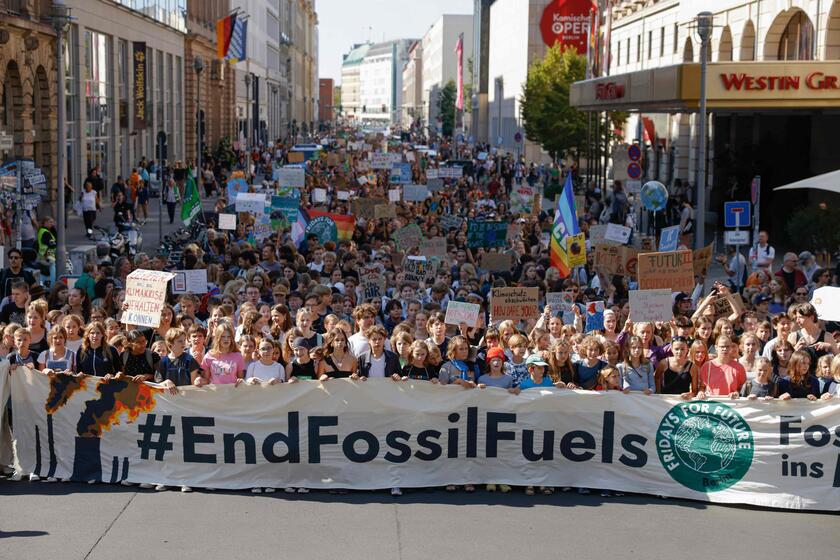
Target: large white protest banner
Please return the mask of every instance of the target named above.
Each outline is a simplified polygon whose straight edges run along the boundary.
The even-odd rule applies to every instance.
[[[7,415],[11,412],[7,409],[6,404],[10,397],[10,390],[11,386],[10,381],[9,370],[10,364],[8,360],[3,360],[0,364],[0,467],[9,467],[13,465],[12,437]]]
[[[161,313],[165,300],[167,283],[175,274],[168,272],[139,269],[134,271],[127,276],[125,299],[124,303],[127,307],[122,313],[122,323],[127,324],[155,328],[159,326]]]
[[[492,483],[600,488],[709,501],[795,509],[840,510],[840,460],[834,430],[840,423],[840,402],[719,400],[683,401],[680,397],[555,389],[533,389],[515,396],[502,389],[471,390],[419,381],[370,380],[364,383],[343,379],[272,385],[184,387],[174,396],[158,387],[121,380],[57,376],[54,380],[22,368],[11,377],[16,447],[22,472],[82,481],[152,483],[233,489],[284,487],[370,489]]]

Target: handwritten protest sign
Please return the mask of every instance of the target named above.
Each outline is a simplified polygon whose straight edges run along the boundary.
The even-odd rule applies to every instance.
[[[300,201],[299,197],[289,196],[275,196],[271,196],[271,218],[277,220],[283,220],[287,223],[291,224],[297,222],[299,207],[300,209]]]
[[[630,237],[632,230],[628,227],[611,223],[606,226],[605,239],[611,241],[621,244],[626,244]]]
[[[218,226],[220,230],[236,230],[236,214],[223,214],[219,214]]]
[[[388,202],[385,198],[363,197],[352,201],[353,212],[357,218],[363,218],[367,219],[375,217],[375,210],[376,206],[385,204],[386,206]]]
[[[481,268],[490,272],[510,272],[512,265],[512,256],[508,253],[492,253],[488,252],[481,255]]]
[[[313,203],[319,203],[327,201],[327,190],[322,188],[313,188],[312,199]]]
[[[477,327],[480,311],[480,305],[455,301],[450,301],[447,306],[445,320],[445,324],[458,325],[464,323],[469,327]]]
[[[125,302],[126,308],[123,312],[121,321],[125,324],[156,328],[160,325],[160,318],[166,296],[166,286],[170,279],[174,277],[174,273],[139,269],[127,275]]]
[[[535,189],[527,184],[523,184],[512,188],[510,195],[510,211],[514,214],[530,214],[534,198]]]
[[[396,207],[390,204],[379,204],[374,207],[374,218],[379,219],[385,219],[394,218],[397,216],[396,211]]]
[[[381,273],[373,272],[362,276],[360,280],[364,299],[369,299],[377,297],[383,297],[386,293],[386,278]]]
[[[538,315],[537,305],[539,293],[539,288],[535,287],[531,288],[511,287],[505,288],[493,288],[491,294],[491,313],[494,321],[509,319],[519,320],[531,318]]]
[[[347,190],[338,190],[336,191],[337,199],[340,200],[345,201],[350,199],[351,195],[351,192]]]
[[[629,302],[631,310],[631,320],[636,323],[641,322],[667,322],[671,320],[673,316],[672,302],[671,297],[671,289],[665,289],[631,290],[629,293]]]
[[[440,223],[441,227],[444,231],[448,231],[451,229],[460,229],[463,223],[463,218],[454,215],[448,214],[444,214],[440,216]]]
[[[403,199],[407,202],[413,202],[422,201],[429,197],[429,193],[428,189],[425,185],[407,184],[403,188]]]
[[[236,195],[235,208],[237,212],[249,213],[257,215],[265,213],[266,199],[266,195],[262,193],[249,193],[243,192]]]
[[[184,293],[203,294],[207,293],[207,269],[195,269],[193,270],[178,270],[174,271],[175,275],[172,279],[172,293],[177,294]]]
[[[305,168],[298,166],[290,166],[288,167],[274,167],[273,172],[273,180],[277,181],[280,186],[289,186],[299,188],[303,188],[305,185]]]
[[[558,315],[573,311],[574,302],[574,298],[573,294],[565,292],[548,292],[546,295],[546,304],[550,307],[552,315]]]
[[[436,266],[434,261],[425,260],[425,257],[407,257],[403,262],[402,266],[404,274],[405,281],[410,282],[425,283],[434,280]]]
[[[589,225],[589,236],[590,246],[601,245],[605,244],[609,244],[612,242],[607,242],[605,238],[607,227],[607,225]]]
[[[472,248],[482,247],[486,248],[501,247],[506,246],[507,229],[508,225],[506,222],[498,221],[490,221],[468,220],[467,243],[467,247]]]
[[[707,274],[708,270],[712,263],[713,256],[714,242],[705,247],[694,251],[693,254],[693,259],[694,275],[703,275]]]
[[[650,289],[663,289],[667,288],[673,291],[682,291],[690,294],[694,287],[694,273],[692,251],[679,251],[658,253],[639,253],[638,258],[638,272],[639,288],[643,290]]]
[[[637,265],[637,251],[631,247],[607,245],[595,245],[594,260],[595,267],[601,269],[606,273],[612,275],[624,275],[635,276]]]
[[[447,254],[447,239],[444,237],[435,237],[433,238],[424,238],[419,245],[419,251],[421,255],[428,257],[437,257],[444,258]]]
[[[419,246],[423,236],[422,231],[417,224],[409,224],[409,225],[402,227],[393,234],[393,238],[399,251],[406,251]]]

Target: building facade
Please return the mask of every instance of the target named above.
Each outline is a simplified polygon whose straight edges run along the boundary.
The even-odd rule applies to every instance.
[[[469,83],[468,61],[473,57],[473,15],[444,14],[431,26],[422,39],[422,100],[425,112],[424,119],[429,126],[439,131],[440,126],[438,102],[441,90],[450,81],[457,81],[458,64],[455,49],[459,37],[463,34],[463,83]]]
[[[228,15],[230,11],[230,0],[187,0],[187,34],[185,38],[184,106],[185,110],[185,150],[191,159],[198,157],[198,123],[201,123],[201,146],[212,154],[222,138],[226,137],[233,141],[237,138],[235,111],[236,104],[235,91],[235,67],[218,58],[215,26],[217,21]]]
[[[403,127],[408,128],[412,126],[422,126],[425,113],[423,106],[422,86],[423,84],[422,45],[421,41],[416,41],[409,49],[407,60],[402,71],[402,88],[401,123]]]
[[[408,58],[409,47],[417,40],[411,39],[399,39],[371,45],[360,66],[359,77],[360,102],[363,108],[360,116],[362,120],[387,124],[398,124],[400,114],[399,108],[402,104],[402,85],[403,69]]]
[[[342,106],[346,117],[350,119],[360,119],[362,111],[360,80],[361,65],[370,47],[370,44],[355,44],[348,53],[343,56],[341,75],[342,101]]]
[[[291,15],[291,41],[290,46],[291,68],[291,125],[295,134],[305,134],[317,129],[319,85],[318,78],[318,20],[314,0],[289,0],[289,7]]]
[[[330,125],[337,114],[337,108],[333,98],[334,88],[334,81],[330,78],[319,78],[319,110],[318,121],[324,125]]]
[[[571,103],[579,108],[598,111],[617,110],[632,112],[624,131],[625,140],[639,142],[646,153],[643,180],[658,179],[672,189],[672,193],[696,200],[695,186],[703,182],[698,176],[702,139],[698,137],[698,116],[700,48],[696,19],[699,10],[711,11],[715,17],[707,55],[707,102],[708,114],[706,197],[709,222],[721,221],[723,201],[750,199],[752,178],[760,175],[762,224],[783,235],[784,218],[792,208],[808,203],[808,191],[772,191],[774,187],[840,168],[840,153],[833,146],[833,137],[840,121],[840,1],[795,0],[772,2],[733,0],[710,0],[699,7],[694,3],[662,0],[645,2],[619,2],[612,8],[609,75],[578,83],[571,90]]]
[[[74,20],[66,36],[64,55],[65,64],[67,177],[78,190],[89,170],[98,165],[106,183],[113,182],[119,174],[125,176],[144,158],[155,159],[158,134],[165,133],[169,161],[192,159],[185,150],[184,57],[186,0],[147,0],[66,0]],[[145,62],[143,86],[137,64],[141,61]]]
[[[55,51],[55,32],[47,19],[50,13],[51,1],[0,0],[0,134],[11,141],[12,145],[10,150],[0,150],[0,160],[20,158],[31,158],[44,172],[52,197],[55,193],[57,156],[56,93],[57,75]]]
[[[493,0],[474,0],[473,35],[472,91],[472,101],[471,122],[470,129],[475,140],[484,143],[489,142],[488,127],[489,46],[490,38],[490,6]]]

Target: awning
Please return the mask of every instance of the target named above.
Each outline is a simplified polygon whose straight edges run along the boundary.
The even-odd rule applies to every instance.
[[[834,171],[819,175],[772,189],[775,191],[781,190],[804,189],[815,189],[824,190],[840,194],[840,170]]]

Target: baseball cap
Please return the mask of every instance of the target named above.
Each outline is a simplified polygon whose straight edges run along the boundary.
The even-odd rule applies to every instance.
[[[527,358],[526,363],[526,368],[532,365],[543,366],[548,366],[548,363],[538,354],[532,354]]]
[[[759,294],[753,297],[753,305],[758,305],[764,303],[770,302],[773,298],[769,296],[764,294]]]
[[[674,303],[678,303],[691,298],[690,297],[690,296],[684,292],[679,292],[674,295],[674,300],[673,298]]]
[[[310,348],[309,342],[306,338],[302,337],[296,337],[291,344],[292,349],[298,348],[300,347],[308,349]]]
[[[488,350],[486,357],[487,362],[495,358],[501,359],[503,363],[506,361],[506,357],[502,348],[497,347],[493,347]]]

